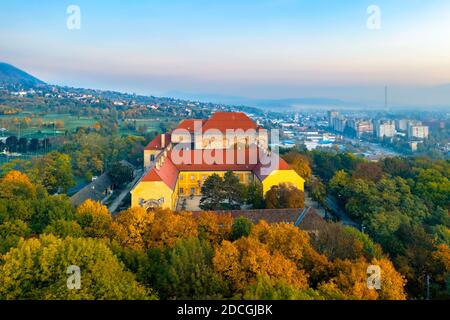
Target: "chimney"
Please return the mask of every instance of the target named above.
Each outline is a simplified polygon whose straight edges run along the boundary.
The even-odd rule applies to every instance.
[[[161,136],[161,147],[164,148],[165,148],[165,134],[164,132]]]

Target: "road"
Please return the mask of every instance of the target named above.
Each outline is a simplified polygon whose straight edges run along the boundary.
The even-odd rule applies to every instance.
[[[347,215],[345,211],[341,209],[336,200],[333,196],[328,195],[326,199],[326,203],[329,208],[333,211],[333,214],[337,216],[342,224],[352,226],[358,229],[360,229],[360,225],[354,221]]]
[[[358,144],[366,147],[370,149],[374,154],[378,154],[386,156],[400,156],[401,154],[389,148],[387,148],[379,144],[367,141],[356,139],[354,138],[344,137],[344,141],[350,142],[354,145],[358,145]]]
[[[131,190],[131,189],[141,177],[142,175],[142,170],[136,170],[135,173],[135,179],[126,186],[110,205],[108,208],[110,212],[114,214],[127,195],[128,195]]]

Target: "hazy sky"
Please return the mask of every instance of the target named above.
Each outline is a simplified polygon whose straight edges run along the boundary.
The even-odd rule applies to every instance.
[[[450,84],[450,0],[309,0],[145,0],[109,1],[0,0],[0,60],[17,66],[50,83],[161,95],[171,91],[196,92],[262,98],[327,97],[353,100],[382,101],[384,84],[393,87],[393,101],[400,104],[419,103],[444,104],[450,97],[446,93],[450,87],[438,88],[435,97],[419,93],[429,87]],[[81,8],[81,30],[68,30],[66,9],[71,3]],[[366,11],[369,5],[378,5],[381,10],[381,30],[369,30],[366,25],[369,15]]]

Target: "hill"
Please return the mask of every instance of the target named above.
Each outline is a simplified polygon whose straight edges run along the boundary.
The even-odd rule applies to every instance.
[[[0,83],[7,84],[11,84],[34,85],[42,85],[46,83],[29,74],[9,64],[0,62]]]

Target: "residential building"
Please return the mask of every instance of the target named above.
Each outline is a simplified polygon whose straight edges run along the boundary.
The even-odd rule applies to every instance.
[[[335,131],[340,132],[344,132],[345,128],[346,128],[347,122],[346,118],[342,116],[337,116],[332,119],[333,126],[332,127]]]
[[[353,129],[357,137],[359,137],[363,135],[364,134],[372,134],[373,132],[373,124],[371,120],[352,119],[347,122],[347,125],[352,129]]]
[[[408,127],[408,137],[411,139],[427,139],[429,135],[429,128],[426,126],[417,125],[413,125]]]
[[[394,121],[388,120],[381,120],[376,123],[375,128],[375,133],[377,137],[381,139],[385,137],[387,138],[391,138],[395,136],[396,132],[395,125]]]
[[[328,123],[330,128],[333,128],[333,119],[337,117],[338,117],[339,113],[339,112],[334,110],[330,110],[329,112],[328,110]]]

